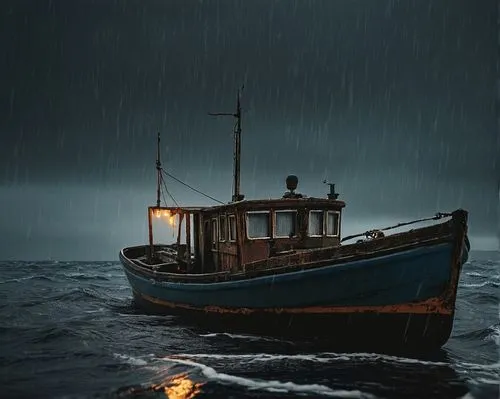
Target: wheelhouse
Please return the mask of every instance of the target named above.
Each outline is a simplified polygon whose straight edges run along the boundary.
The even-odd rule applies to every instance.
[[[150,207],[150,220],[156,215],[168,212],[168,218],[176,217],[175,227],[177,231],[177,260],[185,265],[185,271],[189,273],[237,272],[243,269],[245,264],[284,254],[297,252],[315,248],[330,247],[340,245],[341,231],[341,214],[345,203],[336,199],[318,198],[285,198],[262,200],[245,200],[208,208],[164,208]],[[150,242],[152,243],[152,226],[150,222]]]

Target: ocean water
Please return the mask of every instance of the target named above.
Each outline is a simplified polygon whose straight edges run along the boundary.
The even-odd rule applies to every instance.
[[[443,349],[435,354],[409,357],[375,353],[338,353],[318,351],[307,345],[257,336],[235,335],[182,325],[176,317],[147,315],[134,305],[129,285],[118,262],[0,262],[0,398],[77,398],[100,397],[135,398],[139,397],[200,398],[231,398],[254,397],[277,398],[301,397],[380,398],[499,398],[499,354],[500,327],[499,320],[500,256],[498,252],[472,252],[461,278],[455,323],[451,339]]]

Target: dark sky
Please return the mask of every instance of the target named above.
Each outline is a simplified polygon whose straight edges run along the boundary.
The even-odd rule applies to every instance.
[[[162,131],[166,168],[174,175],[226,202],[231,197],[232,149],[232,120],[209,117],[206,112],[233,112],[236,90],[244,82],[243,107],[242,192],[249,198],[282,196],[286,174],[298,174],[300,190],[308,195],[325,196],[324,178],[337,183],[337,189],[348,204],[344,215],[344,233],[355,231],[462,207],[470,211],[470,231],[476,248],[496,245],[500,146],[495,111],[496,58],[498,53],[496,0],[400,1],[374,0],[274,1],[269,0],[211,1],[3,0],[0,6],[1,89],[0,104],[0,198],[6,199],[0,209],[0,259],[116,259],[120,247],[146,242],[146,206],[155,202],[155,137],[158,130]],[[169,180],[169,188],[176,198],[191,204],[213,204],[208,200]]]

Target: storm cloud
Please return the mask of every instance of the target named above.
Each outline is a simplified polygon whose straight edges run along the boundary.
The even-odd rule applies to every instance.
[[[161,130],[165,167],[174,175],[225,202],[231,198],[232,119],[208,117],[207,112],[233,112],[237,88],[244,84],[243,98],[242,192],[249,198],[282,196],[286,174],[298,174],[300,191],[310,196],[326,196],[323,178],[336,183],[341,198],[347,202],[344,220],[347,230],[423,216],[462,207],[470,211],[470,235],[497,246],[499,172],[499,141],[496,117],[497,6],[495,0],[472,1],[263,1],[3,1],[0,7],[2,95],[0,99],[0,195],[7,200],[0,210],[0,233],[6,238],[0,245],[0,254],[5,258],[32,258],[115,259],[120,247],[145,241],[145,207],[155,199],[155,133]],[[213,204],[171,180],[168,185],[175,198],[191,204]]]

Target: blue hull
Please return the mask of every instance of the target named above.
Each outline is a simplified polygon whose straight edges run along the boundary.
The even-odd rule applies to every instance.
[[[243,308],[254,309],[346,306],[377,306],[392,305],[420,301],[439,296],[446,288],[450,278],[453,253],[453,243],[443,243],[438,245],[418,248],[374,258],[342,263],[278,275],[267,276],[238,281],[227,281],[208,284],[204,283],[184,283],[156,281],[125,267],[126,274],[133,290],[146,296],[172,304],[181,304],[198,308],[209,306],[228,308]]]

